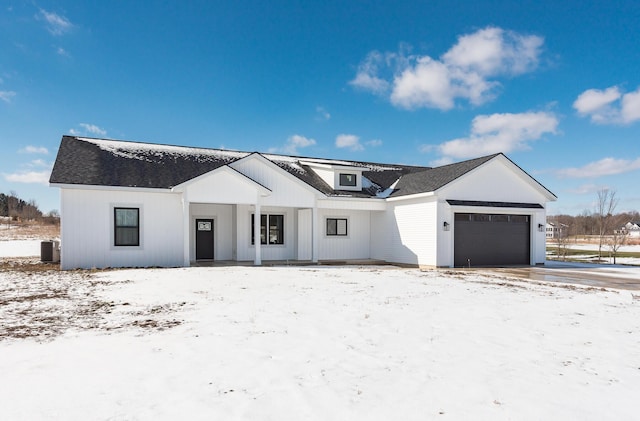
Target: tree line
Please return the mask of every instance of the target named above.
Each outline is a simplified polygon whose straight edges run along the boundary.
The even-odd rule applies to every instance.
[[[0,216],[8,217],[10,221],[16,221],[20,220],[24,221],[43,220],[47,223],[50,218],[55,222],[59,216],[57,211],[53,211],[46,215],[42,213],[34,199],[26,201],[17,196],[17,192],[12,191],[8,194],[0,193]]]

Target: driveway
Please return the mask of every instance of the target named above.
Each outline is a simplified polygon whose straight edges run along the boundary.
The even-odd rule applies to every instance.
[[[574,263],[551,261],[547,261],[545,266],[481,269],[480,271],[526,279],[549,282],[554,282],[585,285],[596,287],[613,288],[629,290],[640,290],[640,266],[607,265]]]

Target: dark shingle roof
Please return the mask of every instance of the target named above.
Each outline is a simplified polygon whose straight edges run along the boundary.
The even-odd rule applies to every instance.
[[[433,168],[428,168],[421,171],[413,172],[401,178],[397,184],[394,192],[391,196],[401,196],[434,191],[442,187],[497,156],[501,154],[492,155],[461,162]]]
[[[50,183],[107,186],[159,188],[170,188],[249,155],[252,153],[216,149],[198,148],[87,138],[71,136],[63,136],[50,179]],[[260,154],[265,158],[310,186],[327,196],[374,197],[396,184],[391,197],[434,191],[497,156],[498,154],[435,168],[425,167],[298,157],[270,154]],[[334,190],[311,169],[301,161],[313,161],[326,164],[343,165],[362,168],[364,177],[370,181],[359,192]]]

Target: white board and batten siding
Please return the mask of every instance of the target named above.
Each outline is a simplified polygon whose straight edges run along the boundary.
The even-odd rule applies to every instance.
[[[261,215],[265,214],[284,215],[284,244],[280,245],[276,244],[261,244],[261,256],[262,260],[292,260],[296,259],[297,253],[297,240],[296,236],[297,214],[294,208],[275,207],[261,206]],[[251,242],[251,216],[255,211],[254,206],[238,205],[237,210],[237,260],[242,261],[250,261],[254,260],[255,254],[255,247]]]
[[[319,226],[318,235],[319,260],[365,259],[371,258],[371,211],[347,210],[321,209],[318,212]],[[328,236],[326,231],[327,223],[327,218],[347,219],[347,236]]]
[[[385,260],[391,263],[398,263],[410,265],[431,266],[437,266],[437,237],[439,233],[437,229],[437,197],[400,200],[387,203],[387,210],[383,212],[372,212],[371,230],[372,250],[372,258]]]
[[[271,192],[268,196],[261,199],[261,206],[280,206],[306,208],[310,208],[315,206],[316,197],[320,194],[296,178],[292,175],[284,171],[272,163],[257,155],[253,155],[230,164],[230,166],[271,190]]]
[[[61,212],[64,216],[61,232],[62,243],[61,256],[61,269],[151,266],[163,266],[167,267],[183,265],[183,236],[181,196],[176,194],[135,190],[125,190],[61,188]],[[114,207],[136,207],[140,209],[140,246],[114,246]]]

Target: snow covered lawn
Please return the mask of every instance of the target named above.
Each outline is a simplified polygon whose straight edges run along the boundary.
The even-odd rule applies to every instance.
[[[222,420],[379,420],[470,419],[567,420],[637,419],[640,390],[640,298],[629,291],[604,290],[566,285],[547,285],[458,272],[409,270],[386,267],[260,267],[194,268],[56,272],[44,269],[34,271],[0,270],[0,419],[131,420],[217,419]]]

